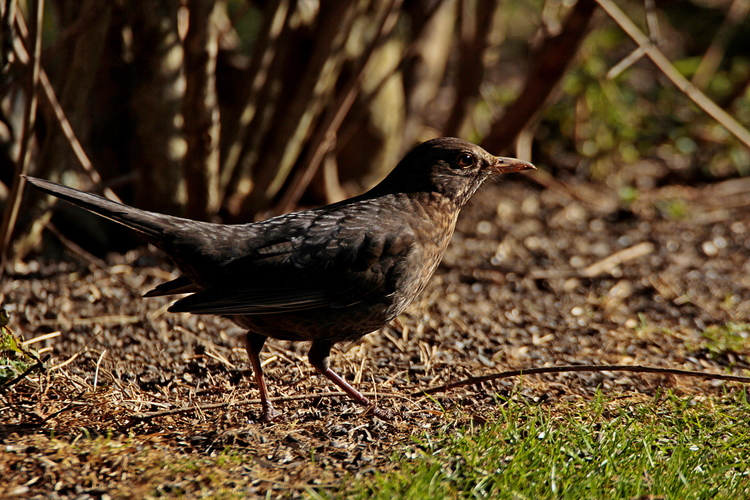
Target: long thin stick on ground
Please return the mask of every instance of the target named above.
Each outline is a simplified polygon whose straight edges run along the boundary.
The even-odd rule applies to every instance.
[[[566,366],[545,367],[514,370],[470,378],[460,381],[431,388],[406,395],[395,393],[362,393],[371,397],[401,398],[418,397],[447,391],[451,389],[478,384],[499,379],[527,375],[572,372],[588,372],[625,371],[641,373],[654,373],[674,375],[716,380],[734,381],[745,383],[750,383],[750,377],[709,373],[675,369],[634,365],[570,365]],[[154,412],[133,413],[132,418],[139,420],[144,420],[171,415],[253,404],[261,404],[259,399],[242,400],[177,408]],[[290,401],[328,397],[346,397],[344,392],[330,392],[271,398],[272,402]]]
[[[655,373],[716,380],[734,381],[745,383],[750,383],[750,377],[709,373],[686,370],[635,365],[567,365],[513,370],[470,378],[412,393],[413,397],[438,393],[461,387],[478,384],[499,379],[526,375],[574,372],[588,372],[623,371],[639,373]]]

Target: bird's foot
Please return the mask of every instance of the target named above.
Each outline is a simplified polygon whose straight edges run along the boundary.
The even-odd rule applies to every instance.
[[[278,423],[284,421],[284,414],[276,409],[270,403],[266,403],[263,407],[262,421],[266,423]]]
[[[394,420],[397,414],[388,409],[380,407],[376,405],[372,405],[367,408],[365,415],[372,415],[382,420],[386,421],[390,421]]]

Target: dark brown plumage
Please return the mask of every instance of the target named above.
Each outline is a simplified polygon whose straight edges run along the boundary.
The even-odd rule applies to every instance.
[[[264,418],[274,419],[277,415],[268,398],[258,355],[267,337],[295,341],[313,341],[308,355],[312,365],[362,405],[371,406],[371,402],[327,366],[330,349],[337,342],[355,340],[387,324],[405,309],[423,289],[437,267],[452,236],[459,211],[485,179],[492,175],[535,168],[524,161],[493,156],[477,146],[456,138],[440,138],[423,143],[410,152],[382,182],[363,195],[320,208],[282,215],[258,223],[227,225],[200,222],[136,209],[85,192],[30,177],[26,178],[34,187],[133,229],[172,258],[184,276],[155,287],[145,297],[191,293],[170,306],[170,311],[224,316],[247,330],[247,349],[263,403]],[[390,412],[373,406],[372,413],[381,418],[390,418]]]

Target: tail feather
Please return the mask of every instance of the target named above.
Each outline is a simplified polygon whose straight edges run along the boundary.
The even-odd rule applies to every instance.
[[[152,238],[157,240],[162,237],[169,228],[173,227],[172,221],[173,217],[139,209],[109,200],[100,196],[78,190],[34,177],[24,176],[27,182],[38,189],[132,229],[137,231],[150,240]]]

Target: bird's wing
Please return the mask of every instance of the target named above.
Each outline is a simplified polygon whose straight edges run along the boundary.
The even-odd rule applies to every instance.
[[[312,309],[329,305],[328,301],[320,294],[301,289],[278,289],[272,291],[246,288],[241,290],[228,290],[216,287],[211,287],[179,300],[169,308],[169,312],[188,312],[196,314],[235,315],[251,315],[280,313]]]
[[[169,310],[173,312],[189,312],[199,314],[238,315],[270,314],[305,310],[323,307],[339,308],[393,293],[393,281],[398,278],[399,263],[411,249],[415,238],[409,227],[395,226],[374,231],[365,225],[349,221],[345,224],[314,224],[295,235],[269,239],[264,246],[254,248],[252,252],[223,265],[221,271],[222,279],[200,291],[178,301]]]

